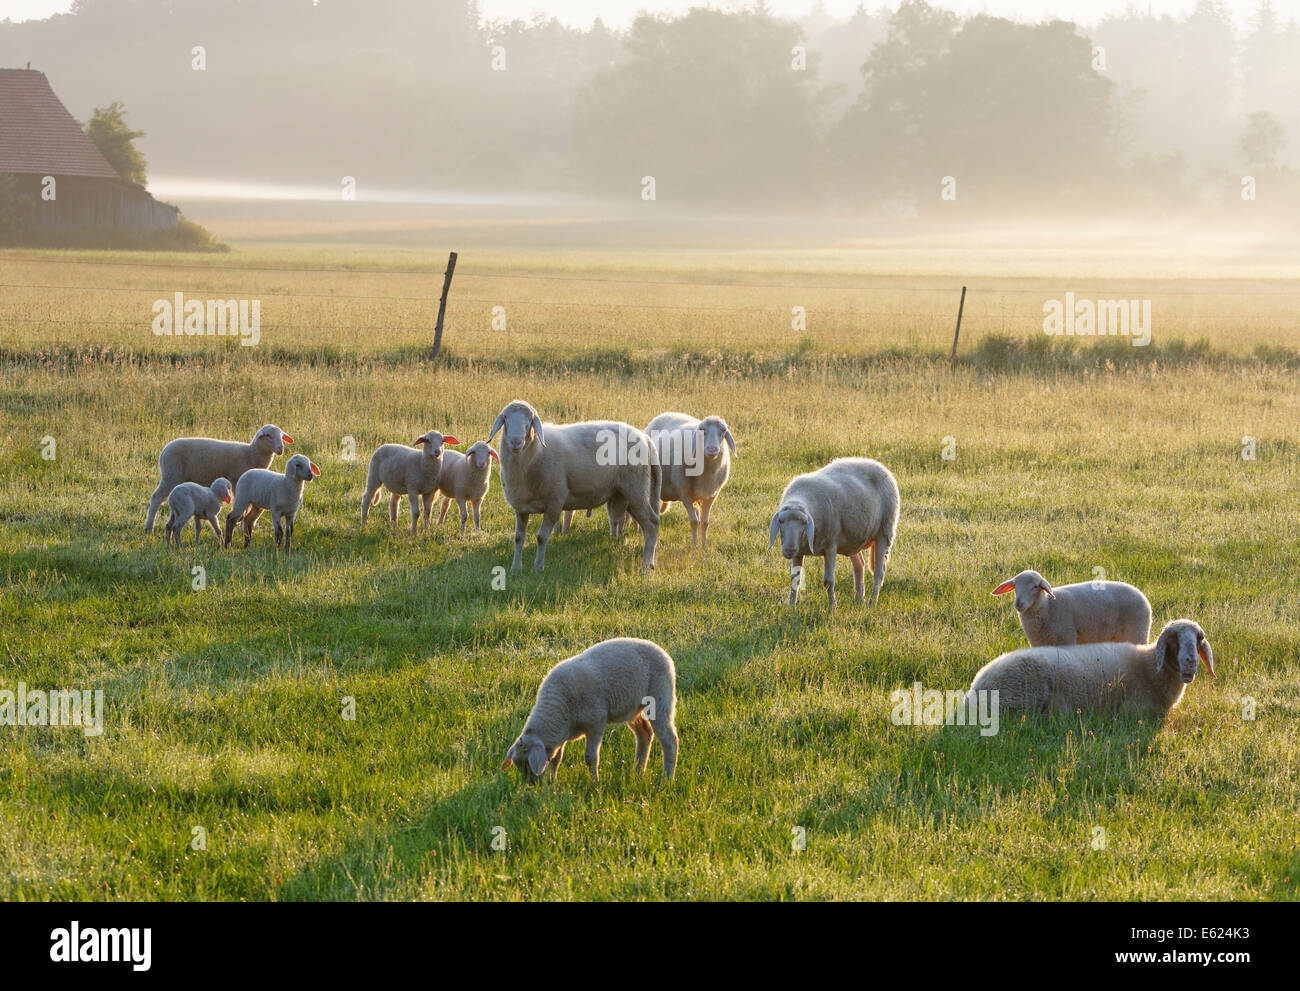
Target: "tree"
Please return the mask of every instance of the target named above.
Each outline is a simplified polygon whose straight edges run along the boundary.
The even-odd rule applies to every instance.
[[[85,126],[86,133],[118,174],[125,180],[145,187],[147,179],[146,161],[143,155],[134,145],[135,140],[145,136],[144,132],[131,130],[125,122],[125,108],[121,101],[114,100],[108,106],[95,108],[90,120]]]
[[[1257,112],[1250,115],[1238,143],[1239,154],[1249,167],[1256,168],[1273,168],[1285,140],[1285,128],[1279,119],[1269,112]]]

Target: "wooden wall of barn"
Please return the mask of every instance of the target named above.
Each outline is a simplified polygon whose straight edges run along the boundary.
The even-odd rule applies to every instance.
[[[55,199],[41,200],[42,177],[33,175],[18,176],[20,190],[34,197],[37,207],[35,214],[38,223],[47,227],[112,227],[144,232],[169,229],[175,226],[179,215],[178,208],[158,201],[145,191],[125,183],[103,179],[55,176]]]

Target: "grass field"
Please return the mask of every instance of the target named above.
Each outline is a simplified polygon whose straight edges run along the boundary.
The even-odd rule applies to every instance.
[[[0,513],[0,687],[103,689],[106,731],[0,726],[0,896],[9,899],[811,898],[1284,899],[1300,898],[1300,590],[1292,565],[1300,536],[1300,370],[1294,271],[1206,280],[1100,266],[1068,279],[1053,260],[971,257],[970,336],[956,365],[945,360],[960,279],[901,250],[888,254],[596,250],[467,250],[456,273],[445,363],[425,362],[432,303],[393,296],[437,296],[445,254],[415,248],[264,242],[252,236],[217,256],[6,255],[1,282],[92,288],[6,290],[0,306],[4,367]],[[359,503],[369,451],[434,428],[482,440],[501,406],[522,396],[555,420],[608,415],[642,425],[664,408],[725,415],[740,445],[731,483],[715,508],[709,553],[694,552],[680,506],[665,518],[656,573],[640,575],[638,541],[611,542],[601,513],[552,542],[545,571],[492,588],[492,568],[510,563],[513,519],[494,476],[480,535],[447,525],[414,539],[378,514],[359,532]],[[1012,608],[988,590],[1026,566],[1061,584],[1105,574],[1146,590],[1158,624],[1183,615],[1200,621],[1214,646],[1218,681],[1201,674],[1167,722],[1097,715],[1006,723],[998,734],[892,725],[890,692],[912,686],[963,689],[983,662],[1023,642]],[[498,769],[550,664],[616,634],[659,641],[677,661],[681,752],[676,781],[664,783],[656,744],[645,779],[631,773],[632,735],[620,726],[608,731],[599,786],[573,758],[555,782],[531,789]],[[266,420],[281,425],[324,472],[307,490],[291,556],[277,555],[264,519],[249,550],[218,550],[211,534],[178,552],[141,533],[161,445],[192,432],[244,438]],[[878,607],[868,612],[845,595],[832,615],[819,588],[787,610],[785,561],[766,549],[768,522],[787,479],[841,454],[869,454],[891,467],[903,493],[898,538]],[[1161,300],[1152,347],[1058,353],[1035,350],[1043,299],[1119,285]],[[148,327],[149,288],[263,295],[263,345],[158,340]],[[173,265],[411,270],[418,274],[178,271]],[[493,280],[521,275],[695,283],[705,287]],[[510,339],[488,334],[491,305],[510,308]],[[992,290],[1026,289],[1003,324]],[[793,305],[809,306],[808,331],[789,329]]]

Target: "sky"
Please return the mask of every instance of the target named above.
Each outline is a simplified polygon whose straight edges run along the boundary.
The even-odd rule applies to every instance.
[[[1096,21],[1101,13],[1132,6],[1159,14],[1185,14],[1195,6],[1195,0],[935,0],[935,4],[964,14],[986,11],[995,15],[1039,21],[1051,14],[1086,24]],[[479,0],[484,17],[527,17],[540,9],[567,23],[586,28],[598,15],[611,27],[626,26],[640,9],[678,11],[701,4],[699,0]],[[73,0],[0,0],[0,21],[7,17],[19,21],[68,11]],[[768,0],[770,9],[780,15],[803,15],[816,0]],[[1257,0],[1225,0],[1239,24],[1245,26],[1257,5]],[[835,16],[849,16],[862,0],[823,0],[827,11]],[[1300,19],[1300,0],[1273,0],[1274,8],[1284,20],[1292,17]],[[724,8],[736,5],[736,0],[714,0],[712,5]],[[868,10],[882,6],[882,0],[866,0]],[[898,0],[889,0],[888,6],[895,7]]]

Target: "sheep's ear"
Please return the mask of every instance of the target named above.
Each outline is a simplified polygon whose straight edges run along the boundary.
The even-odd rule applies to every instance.
[[[544,747],[540,741],[535,741],[529,748],[527,760],[530,771],[535,776],[540,776],[547,766],[548,760],[548,756]]]
[[[504,410],[495,420],[488,438],[489,443],[492,439],[501,428],[504,422],[505,415]]]
[[[1054,599],[1056,598],[1054,591],[1048,583],[1044,580],[1039,583],[1037,587],[1046,593],[1050,597]]]
[[[769,550],[773,545],[778,533],[780,510],[778,510],[776,514],[772,517],[770,531]]]
[[[508,754],[505,761],[501,767],[501,770],[506,770],[514,766],[514,761],[513,756]]]
[[[294,443],[293,439],[289,436],[282,433],[281,436],[281,440],[285,443]]]
[[[1198,652],[1208,671],[1212,678],[1218,679],[1213,666],[1213,656],[1211,647],[1207,638],[1202,633],[1198,645]]]
[[[1014,581],[1009,580],[1002,583],[992,590],[991,595],[998,596],[1008,593],[1014,589]]]
[[[814,552],[814,546],[815,532],[813,519],[809,513],[805,511],[803,517],[806,523],[807,531],[807,540],[810,553]]]
[[[319,468],[313,462],[309,462],[309,466],[312,476],[319,476],[321,473]]]
[[[723,435],[724,439],[730,448],[732,456],[736,458],[736,447],[734,439],[729,429],[725,429]]]
[[[1155,670],[1158,675],[1163,669],[1165,656],[1170,634],[1169,627],[1161,632],[1156,643],[1156,657],[1157,661]]]
[[[443,441],[443,446],[458,446],[460,443],[455,437],[449,436],[444,436]]]
[[[499,461],[498,451],[489,446],[488,449],[489,456],[493,459]]]
[[[412,446],[417,446],[428,443],[428,437],[421,436],[412,442]]]
[[[538,438],[540,444],[544,447],[546,446],[542,428],[542,424],[539,417],[535,414],[532,419],[532,426]]]

